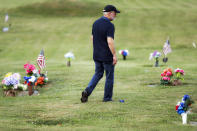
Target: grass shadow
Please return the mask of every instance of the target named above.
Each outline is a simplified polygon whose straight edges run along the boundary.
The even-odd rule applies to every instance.
[[[167,85],[163,85],[157,82],[158,83],[154,82],[156,83],[151,82],[153,83],[145,83],[142,85],[153,88],[158,88],[162,89],[169,88],[174,87],[172,88],[178,87],[180,86]]]
[[[73,125],[78,123],[78,120],[68,119],[70,118],[66,119],[50,119],[44,120],[46,119],[40,119],[33,121],[27,121],[27,123],[31,123],[31,124],[43,126],[42,125],[52,126],[56,125],[69,124]]]
[[[36,3],[29,5],[23,6],[8,10],[8,13],[13,14],[23,15],[27,16],[32,15],[50,17],[76,17],[74,16],[81,17],[86,17],[97,16],[101,14],[104,6],[99,3],[93,2],[83,2],[79,1],[63,0],[53,0],[55,1],[50,1],[42,3]]]
[[[197,83],[187,83],[185,82],[181,84],[184,86],[197,86]]]
[[[192,45],[187,45],[179,44],[181,45],[177,45],[173,48],[178,49],[189,49],[193,48]]]
[[[156,67],[154,65],[150,65],[146,64],[148,65],[142,65],[142,67]],[[159,67],[164,67],[166,65],[159,65]]]
[[[125,61],[122,57],[117,60],[125,62],[129,61],[133,61],[137,59],[132,57],[127,57]]]

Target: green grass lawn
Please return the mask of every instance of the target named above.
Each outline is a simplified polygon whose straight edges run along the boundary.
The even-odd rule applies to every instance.
[[[4,97],[2,88],[0,91],[0,130],[88,130],[145,130],[160,131],[169,130],[173,131],[180,130],[197,130],[197,126],[186,125],[182,125],[181,117],[175,111],[175,106],[184,94],[192,95],[193,100],[197,102],[197,49],[192,46],[193,41],[197,42],[197,0],[118,0],[30,0],[0,0],[0,28],[9,25],[3,21],[6,12],[10,15],[9,23],[11,23],[11,27],[9,32],[0,32],[0,79],[2,80],[4,76],[7,72],[18,72],[24,77],[25,71],[22,66],[28,61],[34,65],[41,49],[44,48],[46,59],[46,69],[48,72],[49,83],[43,88],[39,89],[40,95],[36,96],[10,97]],[[94,72],[94,63],[92,59],[91,27],[93,22],[102,15],[102,9],[107,4],[113,4],[121,11],[114,22],[116,28],[115,41],[116,50],[127,49],[130,51],[130,55],[126,61],[123,61],[121,56],[117,55],[119,60],[115,70],[115,78],[113,102],[104,103],[102,102],[105,78],[100,81],[95,90],[89,98],[88,103],[82,104],[80,101],[81,93],[85,88],[90,80]],[[182,86],[160,86],[160,73],[167,67],[171,67],[173,70],[179,67],[185,70],[185,79]],[[167,64],[162,63],[162,57],[160,60],[160,67],[157,68],[153,67],[155,61],[148,61],[149,54],[156,50],[161,51],[164,43],[169,35],[173,52],[167,56],[170,58]],[[67,68],[64,54],[71,50],[75,55],[76,59],[71,62],[72,66]],[[197,121],[197,103],[192,104],[192,114],[188,114],[188,121]],[[120,103],[119,99],[124,99],[126,103]],[[154,83],[154,87],[147,86]]]

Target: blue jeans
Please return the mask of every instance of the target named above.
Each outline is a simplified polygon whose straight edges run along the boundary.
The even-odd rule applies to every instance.
[[[94,61],[95,63],[95,73],[88,85],[86,89],[85,90],[87,91],[88,95],[90,95],[94,89],[101,78],[103,77],[104,71],[105,70],[106,77],[104,93],[104,97],[103,100],[106,101],[111,101],[112,99],[113,92],[114,76],[114,66],[112,62],[106,62]]]

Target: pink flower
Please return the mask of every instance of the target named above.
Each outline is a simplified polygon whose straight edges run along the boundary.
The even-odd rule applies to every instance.
[[[26,68],[26,73],[32,73],[32,72],[35,68],[35,66],[30,64],[25,64],[24,67],[25,70]]]
[[[163,77],[163,80],[168,80],[168,77]]]
[[[29,64],[25,64],[24,67],[24,69],[27,69],[29,66]]]
[[[180,70],[178,67],[175,71],[176,73],[181,71]]]
[[[168,81],[170,81],[170,77],[166,77],[168,78]]]
[[[168,76],[172,76],[172,72],[169,71],[165,74]]]
[[[5,80],[2,80],[2,84],[5,84]]]
[[[29,73],[31,73],[31,70],[26,70],[27,75]]]
[[[180,73],[183,74],[184,74],[184,70],[180,70]]]
[[[184,70],[183,70],[179,68],[178,67],[175,71],[175,73],[176,73],[180,72],[183,76],[184,74]]]
[[[161,76],[164,77],[166,75],[163,73],[161,73]]]

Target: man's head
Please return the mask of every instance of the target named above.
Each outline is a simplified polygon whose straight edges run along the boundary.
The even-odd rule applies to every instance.
[[[104,16],[110,19],[111,21],[115,19],[116,15],[116,13],[120,13],[120,11],[116,9],[116,7],[112,5],[108,5],[104,7],[103,12]]]

